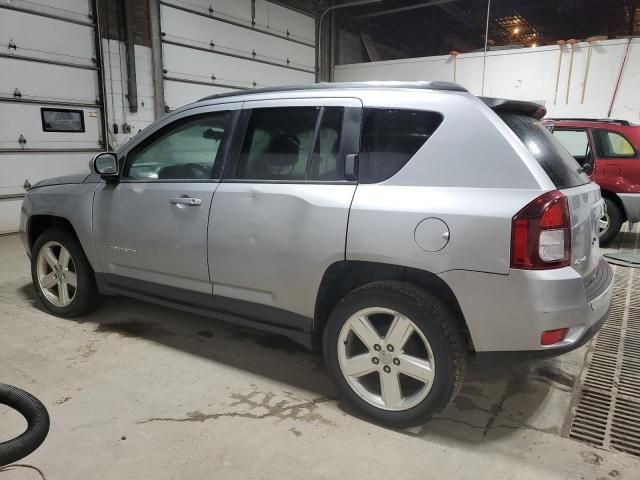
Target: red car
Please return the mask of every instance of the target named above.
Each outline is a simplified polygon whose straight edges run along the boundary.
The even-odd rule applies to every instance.
[[[557,118],[559,119],[544,119],[544,123],[582,166],[594,181],[599,184],[606,204],[606,212],[600,223],[600,243],[605,246],[614,239],[625,221],[632,223],[640,221],[640,125],[635,125],[625,120],[599,119]]]

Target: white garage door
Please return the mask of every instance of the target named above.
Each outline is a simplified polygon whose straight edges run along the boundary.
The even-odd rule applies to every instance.
[[[173,109],[208,95],[236,90],[281,85],[311,83],[315,82],[315,20],[311,17],[263,0],[166,0],[160,2],[162,32],[165,102],[168,109]]]
[[[88,0],[41,0],[41,2],[14,0],[0,3],[0,233],[18,230],[20,200],[24,193],[25,179],[32,184],[45,178],[88,171],[87,166],[92,155],[102,149],[103,128],[101,104],[99,58],[95,48],[96,41],[92,3]]]

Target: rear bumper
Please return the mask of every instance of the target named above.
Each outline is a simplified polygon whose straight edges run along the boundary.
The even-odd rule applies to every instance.
[[[640,193],[623,194],[621,193],[618,195],[622,202],[629,222],[634,223],[640,221]]]
[[[542,271],[511,270],[508,275],[499,275],[477,272],[450,271],[440,275],[452,289],[460,303],[476,352],[536,352],[542,355],[561,353],[578,347],[594,335],[605,320],[610,306],[613,284],[612,268],[602,259],[595,276],[588,283],[571,267]],[[564,341],[543,347],[540,342],[542,332],[568,327],[569,331]]]

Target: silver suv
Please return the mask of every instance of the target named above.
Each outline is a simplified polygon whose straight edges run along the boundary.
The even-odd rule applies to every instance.
[[[436,82],[398,83],[333,83],[209,96],[163,117],[115,153],[101,153],[91,162],[91,173],[40,182],[29,191],[22,206],[21,235],[32,260],[32,278],[43,306],[56,315],[75,316],[91,310],[100,295],[125,295],[284,335],[309,347],[322,346],[328,370],[346,398],[362,412],[380,423],[396,426],[418,425],[442,410],[461,387],[469,353],[507,351],[560,353],[589,340],[605,320],[611,299],[612,272],[599,253],[597,224],[604,210],[599,188],[539,121],[545,109],[532,103],[475,97],[455,84]]]

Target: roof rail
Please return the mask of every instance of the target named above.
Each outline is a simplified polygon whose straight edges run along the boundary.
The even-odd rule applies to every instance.
[[[437,81],[368,81],[366,82],[346,82],[324,83],[261,88],[211,95],[203,98],[197,101],[202,101],[237,96],[272,93],[303,91],[304,90],[325,90],[348,89],[366,89],[387,88],[410,89],[438,90],[445,91],[468,92],[465,88],[453,82]]]
[[[558,118],[552,117],[554,118],[545,118],[545,120],[558,121],[578,121],[593,122],[597,122],[616,123],[621,125],[628,126],[632,125],[630,121],[620,119],[598,118]]]

